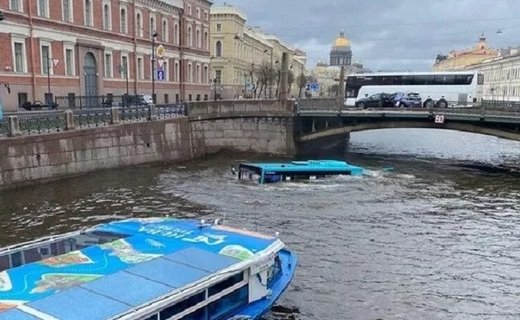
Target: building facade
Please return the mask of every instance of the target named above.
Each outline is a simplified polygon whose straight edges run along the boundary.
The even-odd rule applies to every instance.
[[[208,98],[210,11],[211,2],[204,0],[0,0],[0,10],[5,12],[5,20],[0,23],[0,83],[10,83],[11,94],[1,93],[7,110],[14,110],[27,101],[43,101],[60,96],[90,96],[134,94],[151,94],[154,86],[157,104]],[[152,72],[155,68],[154,77],[152,81]]]
[[[453,50],[447,55],[438,55],[433,66],[433,71],[453,71],[466,69],[468,66],[479,63],[486,60],[498,57],[500,52],[489,47],[483,34],[481,35],[473,48],[464,50]]]
[[[512,52],[511,54],[497,58],[487,60],[480,63],[469,66],[465,69],[479,71],[484,75],[483,95],[482,100],[501,102],[520,102],[520,52]]]
[[[266,35],[258,28],[251,27],[246,24],[247,18],[243,12],[234,6],[225,5],[211,7],[211,41],[211,57],[212,97],[225,99],[271,97],[276,97],[277,82],[273,83],[266,88],[261,89],[257,74],[260,67],[265,64],[269,65],[275,70],[279,70],[281,63],[282,53],[287,52],[289,57],[289,68],[294,77],[304,72],[306,57],[303,51],[294,49],[275,36]],[[289,93],[294,96],[298,91],[294,82]]]

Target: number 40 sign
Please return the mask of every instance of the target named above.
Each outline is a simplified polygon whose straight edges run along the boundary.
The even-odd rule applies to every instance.
[[[445,120],[444,115],[435,115],[434,120],[435,123],[438,124],[444,124]]]

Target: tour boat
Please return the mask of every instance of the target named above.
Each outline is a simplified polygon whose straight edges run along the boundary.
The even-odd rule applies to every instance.
[[[328,160],[309,160],[307,161],[294,161],[286,163],[243,163],[239,165],[238,176],[239,180],[254,180],[262,183],[270,183],[283,181],[320,178],[333,175],[359,175],[363,174],[363,168],[351,165],[344,161]]]
[[[288,286],[296,269],[297,257],[276,237],[202,221],[180,220],[169,218],[147,218],[115,221],[75,232],[40,239],[9,247],[0,250],[0,320],[8,320],[62,320],[141,319],[152,320],[175,319],[189,320],[258,319],[267,312]]]

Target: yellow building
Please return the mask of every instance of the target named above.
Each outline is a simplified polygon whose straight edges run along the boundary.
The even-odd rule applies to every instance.
[[[447,55],[438,55],[435,63],[433,66],[433,71],[450,71],[463,70],[470,66],[492,58],[495,58],[499,56],[499,52],[488,47],[485,36],[481,34],[481,36],[473,48],[459,51],[453,50]]]
[[[275,36],[267,35],[260,30],[246,25],[247,17],[242,11],[231,5],[211,7],[210,34],[210,49],[211,57],[210,72],[212,79],[212,96],[223,99],[250,98],[259,95],[258,81],[256,71],[262,64],[268,64],[275,70],[280,68],[282,53],[287,52],[289,56],[289,67],[295,78],[304,71],[307,56],[300,50],[294,49]],[[271,84],[273,85],[263,90],[262,97],[274,97],[276,93],[276,83]],[[290,94],[297,94],[298,90],[293,83]]]

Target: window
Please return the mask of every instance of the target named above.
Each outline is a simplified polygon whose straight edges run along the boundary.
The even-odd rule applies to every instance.
[[[222,319],[229,315],[234,311],[248,303],[248,287],[247,285],[209,304],[208,309],[208,320],[213,320]]]
[[[9,5],[10,10],[14,11],[23,12],[23,5],[22,0],[10,0]]]
[[[222,74],[222,70],[215,70],[215,79],[219,85],[221,82]]]
[[[126,8],[121,8],[120,13],[120,33],[122,33],[126,34],[128,29],[127,26],[127,13]]]
[[[168,319],[200,303],[205,300],[205,291],[202,291],[174,304],[160,312],[160,319]]]
[[[44,44],[40,46],[41,52],[41,74],[47,75],[50,71],[52,75],[52,71],[50,65],[51,54],[50,53],[50,45],[46,44]]]
[[[13,45],[13,54],[14,60],[13,62],[14,66],[14,71],[18,73],[22,73],[26,72],[27,68],[26,52],[25,47],[25,40],[23,39],[15,39]]]
[[[139,12],[137,12],[136,17],[136,33],[139,37],[143,37],[143,27],[142,14]]]
[[[187,11],[188,13],[188,15],[192,15],[192,9],[191,5],[188,5]]]
[[[208,289],[208,296],[212,296],[235,285],[240,282],[244,280],[244,273],[242,272],[238,274],[237,274],[226,279],[212,286]]]
[[[21,107],[28,101],[28,94],[25,92],[19,92],[18,95],[18,106]]]
[[[73,21],[72,16],[73,14],[71,2],[73,0],[62,0],[62,13],[63,21],[67,22],[71,22]]]
[[[179,42],[179,35],[178,24],[175,24],[174,27],[174,39],[173,39],[175,44],[178,44]]]
[[[189,47],[193,46],[193,37],[192,30],[191,26],[188,27],[187,38],[187,43]]]
[[[221,32],[222,30],[222,25],[221,24],[217,24],[216,26],[216,30],[217,32]]]
[[[152,37],[156,31],[157,30],[155,22],[155,18],[156,17],[152,16],[150,18],[150,28],[149,33],[150,37]]]
[[[208,33],[207,30],[204,34],[204,36],[203,49],[207,49],[208,47]]]
[[[179,81],[180,79],[180,74],[179,63],[177,62],[175,62],[174,67],[174,81]],[[178,103],[178,100],[177,101]]]
[[[74,60],[74,52],[72,48],[66,48],[65,51],[65,72],[67,76],[72,76],[75,74],[74,65],[75,67]]]
[[[168,61],[166,60],[164,60],[163,64],[164,80],[165,81],[169,81],[168,78],[169,71],[168,66]]]
[[[222,43],[221,41],[217,41],[216,44],[216,57],[222,57]]]
[[[162,39],[161,40],[165,42],[168,42],[168,23],[166,19],[163,19],[162,23],[161,36]]]
[[[205,65],[204,70],[202,82],[203,83],[207,83],[208,81],[208,67],[206,66]]]
[[[112,65],[113,63],[112,58],[112,54],[110,53],[105,53],[105,78],[112,78],[113,76],[113,70]]]
[[[85,0],[84,4],[85,4],[84,12],[85,18],[85,25],[88,26],[93,26],[92,7],[92,1],[90,0]]]
[[[109,3],[105,3],[103,6],[103,26],[104,30],[111,30],[111,11]]]
[[[137,75],[138,79],[142,80],[144,75],[144,68],[143,59],[142,57],[138,57],[137,60]]]
[[[196,30],[196,44],[197,48],[201,48],[202,47],[201,40],[201,35],[200,30]]]
[[[49,0],[37,0],[37,14],[42,17],[49,17]]]
[[[122,55],[121,58],[121,69],[120,76],[122,79],[126,79],[129,71],[128,62],[128,57]]]
[[[20,266],[24,264],[24,260],[21,251],[16,251],[18,252],[15,252],[10,255],[11,265],[12,268]]]
[[[202,18],[201,17],[200,13],[200,9],[198,8],[196,8],[196,14],[198,19]]]
[[[201,73],[200,75],[201,70],[200,65],[197,65],[196,68],[196,80],[195,78],[196,83],[200,83],[201,81],[200,82],[201,78]]]
[[[193,76],[193,72],[192,65],[190,64],[188,64],[188,67],[187,82],[191,83],[192,81]]]

